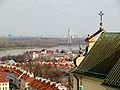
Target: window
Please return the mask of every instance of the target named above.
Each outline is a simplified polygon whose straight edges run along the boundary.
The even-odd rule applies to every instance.
[[[6,83],[5,85],[7,85]]]
[[[4,87],[4,84],[3,85]]]
[[[4,88],[7,90],[7,87]]]
[[[4,86],[3,89],[4,90]]]

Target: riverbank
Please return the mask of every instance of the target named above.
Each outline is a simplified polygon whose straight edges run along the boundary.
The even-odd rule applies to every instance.
[[[10,48],[0,48],[0,51],[12,50],[19,49],[31,49],[36,47],[12,47]]]
[[[21,49],[28,49],[41,48],[48,48],[57,47],[59,45],[47,45],[49,46],[45,45],[47,46],[43,46],[31,47],[12,47],[0,48],[0,51],[12,50]]]

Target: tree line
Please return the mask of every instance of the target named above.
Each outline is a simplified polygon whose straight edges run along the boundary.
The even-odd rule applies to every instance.
[[[67,40],[67,38],[44,38],[34,37],[32,38],[0,38],[0,48],[5,48],[20,47],[51,47],[59,45],[58,43],[61,42],[66,42]],[[84,42],[84,38],[76,38],[71,40],[73,41],[71,42],[78,44],[87,44]]]
[[[31,38],[27,39],[23,38],[0,38],[0,48],[6,48],[19,47],[49,47],[57,45],[54,43],[54,40],[43,39],[45,40],[38,38]]]

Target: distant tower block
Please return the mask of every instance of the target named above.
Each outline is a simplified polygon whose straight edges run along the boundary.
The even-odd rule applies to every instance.
[[[67,42],[70,43],[71,43],[71,37],[70,32],[70,28],[68,28],[68,38]]]

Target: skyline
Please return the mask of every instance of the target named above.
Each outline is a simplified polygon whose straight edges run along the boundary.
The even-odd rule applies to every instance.
[[[104,14],[103,19],[103,26],[105,27],[106,31],[119,32],[120,26],[119,15],[120,17],[120,1],[118,0],[100,0],[102,1],[96,0],[90,0],[92,1],[84,0],[37,0],[0,0],[0,32],[1,30],[0,36],[9,35],[9,34],[14,35],[34,36],[49,35],[67,35],[68,29],[69,27],[71,30],[71,34],[74,35],[84,35],[91,34],[95,32],[99,29],[100,18],[98,14],[102,10]]]

